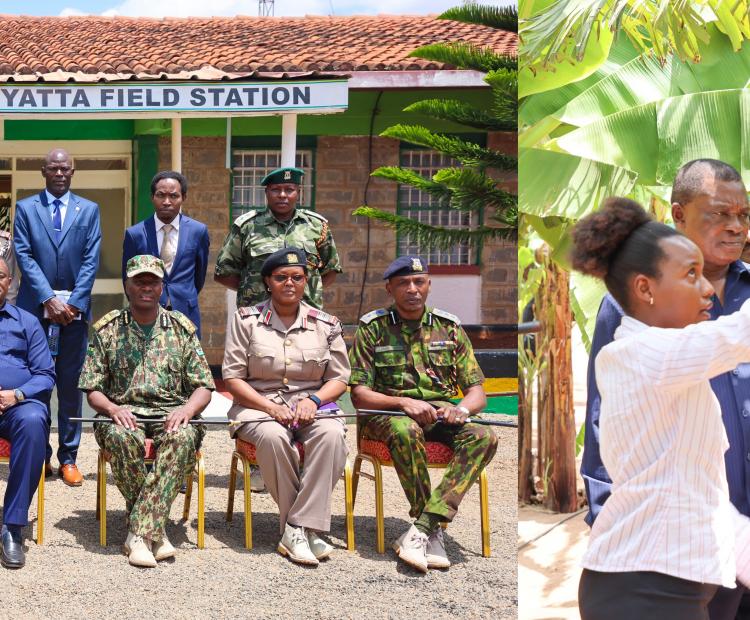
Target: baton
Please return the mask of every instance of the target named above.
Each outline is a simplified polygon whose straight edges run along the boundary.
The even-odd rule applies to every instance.
[[[72,422],[89,423],[115,423],[115,421],[108,417],[96,418],[72,417],[68,420]],[[203,419],[193,419],[188,420],[188,424],[226,425],[227,421],[223,420]],[[166,422],[168,418],[163,418],[136,418],[137,422],[151,423]]]
[[[369,409],[358,409],[357,417],[366,417],[376,415],[383,415],[397,417],[407,417],[408,414],[396,411]],[[475,423],[490,426],[499,426],[517,428],[517,423],[494,420],[490,420],[478,418],[469,418],[465,421],[468,423]],[[437,421],[443,421],[440,416]],[[478,412],[481,413],[489,413],[487,412]]]

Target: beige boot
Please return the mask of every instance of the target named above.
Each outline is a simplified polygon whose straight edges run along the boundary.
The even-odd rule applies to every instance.
[[[123,549],[128,556],[129,563],[134,566],[153,568],[158,566],[151,550],[151,541],[128,531],[128,535],[124,544]]]
[[[426,550],[426,557],[428,568],[435,569],[445,569],[450,568],[451,564],[446,554],[442,527],[438,527],[428,538]]]
[[[428,570],[428,566],[426,556],[426,550],[428,537],[417,529],[413,524],[412,526],[393,543],[393,548],[396,552],[399,558],[414,568],[425,574]]]
[[[330,554],[333,550],[333,546],[319,536],[317,532],[307,528],[305,531],[309,547],[311,551],[317,560],[321,560],[329,557]]]
[[[287,556],[293,561],[301,564],[317,566],[319,563],[317,559],[310,549],[305,532],[304,527],[296,527],[286,523],[284,534],[277,547],[277,551],[282,555]]]
[[[168,539],[165,533],[164,533],[161,541],[152,543],[154,559],[158,562],[175,556],[176,550]]]

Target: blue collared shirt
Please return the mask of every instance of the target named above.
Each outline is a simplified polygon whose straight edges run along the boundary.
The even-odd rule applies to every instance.
[[[711,380],[711,386],[718,399],[730,447],[725,454],[725,461],[730,500],[742,514],[750,516],[750,363],[741,364],[731,372],[725,373]],[[600,396],[596,384],[594,360],[601,348],[612,341],[624,313],[615,300],[608,294],[603,300],[598,313],[588,366],[587,397],[584,447],[581,470],[589,506],[586,522],[592,524],[610,493],[611,481],[601,460],[599,449],[599,434]],[[723,306],[714,295],[711,319],[736,312],[750,296],[750,271],[744,263],[737,261],[730,265],[726,279]]]
[[[55,381],[54,365],[44,332],[37,318],[30,313],[5,302],[0,307],[0,369],[0,389],[20,389],[26,398],[44,402],[48,399]]]

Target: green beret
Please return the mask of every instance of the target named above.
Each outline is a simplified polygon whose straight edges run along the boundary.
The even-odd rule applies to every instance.
[[[428,273],[427,263],[419,257],[415,256],[401,256],[393,261],[386,269],[383,275],[383,279],[386,280],[396,276],[401,276]]]
[[[301,184],[301,180],[304,173],[302,169],[291,167],[282,167],[272,171],[261,180],[261,185],[266,186],[270,184],[283,183],[291,183],[299,185]]]
[[[158,277],[163,279],[165,270],[163,261],[158,257],[151,255],[138,255],[129,259],[126,265],[126,276],[130,278],[142,273],[150,273]]]
[[[300,266],[307,272],[306,254],[304,250],[294,247],[285,247],[269,255],[262,265],[261,270],[261,276],[270,276],[274,269],[281,267]]]

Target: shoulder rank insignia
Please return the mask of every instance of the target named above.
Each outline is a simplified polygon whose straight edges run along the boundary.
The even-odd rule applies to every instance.
[[[240,226],[247,221],[255,217],[261,210],[259,209],[252,209],[247,212],[237,217],[234,222],[235,225]]]
[[[308,317],[323,321],[332,325],[335,325],[339,323],[339,319],[338,318],[323,311],[318,309],[313,308],[308,311]]]
[[[174,311],[169,311],[169,315],[172,319],[175,322],[185,329],[190,335],[196,332],[196,327],[189,318],[180,312],[172,310]]]
[[[325,223],[327,223],[327,219],[322,215],[314,211],[307,209],[299,209],[302,211],[307,215],[308,215],[321,221]]]
[[[385,316],[389,313],[385,308],[380,308],[367,313],[360,318],[360,321],[367,324],[373,321],[374,319]]]
[[[120,310],[112,310],[97,321],[93,325],[93,330],[97,331],[101,330],[105,326],[110,323],[114,320],[119,317],[122,311]]]
[[[247,307],[242,307],[238,308],[237,312],[239,313],[240,317],[244,319],[252,316],[256,316],[260,315],[260,312],[256,306],[251,306]]]
[[[450,321],[460,326],[460,320],[457,316],[446,311],[441,310],[434,307],[430,312],[434,315]]]

